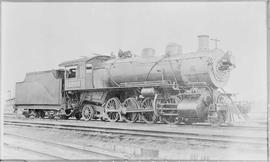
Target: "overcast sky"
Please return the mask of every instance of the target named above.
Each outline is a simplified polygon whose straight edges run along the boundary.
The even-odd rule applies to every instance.
[[[226,51],[229,50],[235,55],[237,68],[233,70],[228,84],[225,88],[228,92],[238,93],[240,98],[252,100],[266,100],[266,11],[265,2],[216,2],[208,3],[204,2],[160,3],[24,3],[2,2],[2,45],[3,93],[7,94],[8,89],[12,91],[12,97],[14,93],[15,82],[23,81],[26,72],[54,69],[58,69],[58,64],[64,61],[90,55],[92,52],[104,54],[116,53],[120,48],[124,50],[130,50],[137,55],[141,53],[142,48],[151,47],[155,49],[158,55],[164,54],[165,46],[170,42],[175,42],[181,44],[183,48],[183,52],[197,51],[197,35],[202,34],[207,34],[211,37],[220,39],[219,47]],[[209,44],[213,47],[214,43]]]

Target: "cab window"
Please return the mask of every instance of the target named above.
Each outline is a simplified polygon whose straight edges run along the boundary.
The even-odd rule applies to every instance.
[[[92,64],[86,64],[86,73],[91,73],[92,71]]]
[[[73,67],[68,67],[66,70],[66,78],[76,78],[76,74],[77,66],[71,66]]]

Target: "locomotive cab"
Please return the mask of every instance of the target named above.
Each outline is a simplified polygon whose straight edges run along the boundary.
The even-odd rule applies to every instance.
[[[90,63],[86,63],[88,59],[90,58],[87,57],[83,58],[65,62],[59,65],[65,68],[65,89],[66,91],[71,90],[77,90],[88,89],[93,87],[92,82],[92,64]],[[86,82],[87,79],[87,84]]]
[[[67,61],[60,64],[59,66],[65,68],[65,91],[80,90],[91,89],[100,88],[104,88],[108,87],[107,82],[105,82],[104,75],[106,72],[103,67],[103,63],[112,58],[109,56],[103,55],[99,55],[97,56],[89,57],[85,57],[75,60]]]

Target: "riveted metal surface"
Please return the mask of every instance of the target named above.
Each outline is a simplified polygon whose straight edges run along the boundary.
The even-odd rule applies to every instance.
[[[61,104],[61,94],[62,78],[58,78],[55,74],[57,70],[51,70],[53,71],[40,72],[32,73],[28,73],[24,81],[16,83],[16,91],[15,95],[16,99],[15,104],[18,105],[28,104],[26,105],[37,104],[56,105]]]

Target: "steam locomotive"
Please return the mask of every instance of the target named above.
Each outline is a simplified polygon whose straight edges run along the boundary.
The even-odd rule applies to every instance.
[[[225,52],[219,48],[209,49],[209,36],[205,35],[199,35],[198,40],[199,46],[197,52],[183,53],[180,45],[173,43],[169,44],[166,49],[164,55],[159,56],[155,55],[155,50],[150,48],[143,49],[141,56],[134,56],[129,52],[119,52],[118,57],[103,55],[95,55],[91,57],[86,57],[61,63],[58,70],[53,70],[38,72],[27,73],[24,82],[16,82],[16,98],[15,105],[17,109],[21,109],[26,117],[46,117],[53,118],[57,116],[66,119],[73,117],[77,119],[92,120],[96,119],[105,120],[112,122],[120,121],[133,122],[139,121],[148,123],[163,122],[170,124],[182,123],[189,124],[196,122],[204,122],[208,121],[217,122],[225,122],[226,118],[224,114],[227,110],[228,100],[226,93],[221,91],[228,81],[230,75],[230,71],[235,67],[231,52]]]

